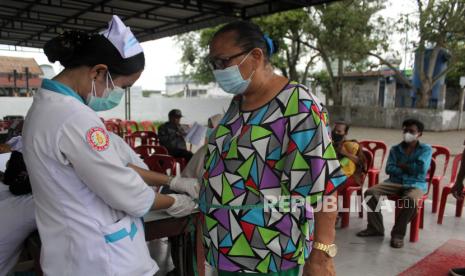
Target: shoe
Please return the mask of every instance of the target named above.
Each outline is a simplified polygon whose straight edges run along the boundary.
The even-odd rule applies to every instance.
[[[453,268],[449,271],[449,275],[454,276],[464,276],[465,274],[465,267],[461,268]]]
[[[366,229],[361,231],[356,234],[359,237],[369,237],[384,236],[384,233],[378,232],[374,230],[370,229]]]
[[[403,239],[399,238],[391,238],[390,246],[394,248],[402,248],[404,246],[404,242]]]

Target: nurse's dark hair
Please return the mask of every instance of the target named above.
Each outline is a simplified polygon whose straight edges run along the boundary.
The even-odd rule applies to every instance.
[[[272,55],[276,53],[279,49],[279,45],[276,41],[271,39],[268,35],[264,34],[258,25],[249,21],[236,21],[225,25],[218,30],[214,35],[212,39],[213,40],[219,36],[219,35],[231,32],[235,34],[235,44],[245,51],[251,50],[255,48],[260,48],[265,54],[266,60],[269,61]]]
[[[98,34],[89,34],[77,31],[68,31],[47,42],[44,47],[44,52],[51,63],[58,61],[67,69],[70,69],[82,66],[94,66],[98,64],[104,64],[108,66],[108,69],[113,78],[119,75],[127,76],[140,71],[144,69],[145,63],[145,58],[143,52],[129,58],[124,59],[114,45],[106,38],[102,35]]]

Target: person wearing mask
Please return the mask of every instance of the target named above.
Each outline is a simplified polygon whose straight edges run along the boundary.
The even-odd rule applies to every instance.
[[[303,275],[335,275],[332,257],[336,256],[335,233],[334,225],[338,209],[313,212],[312,206],[324,198],[330,196],[346,179],[341,171],[327,128],[327,117],[318,99],[304,86],[276,74],[270,62],[272,55],[277,52],[278,46],[272,39],[264,34],[255,23],[239,21],[225,25],[215,33],[209,45],[208,61],[218,85],[226,92],[235,95],[226,113],[209,138],[199,200],[199,208],[203,217],[204,246],[208,265],[220,275],[241,275],[251,273],[262,275],[299,275],[299,270],[303,269]],[[308,200],[307,204],[294,208],[265,208],[265,202],[274,201],[276,205],[290,195],[296,200]]]
[[[341,168],[347,177],[354,177],[356,181],[359,185],[363,185],[361,181],[363,175],[367,170],[365,162],[365,159],[362,148],[359,143],[355,140],[347,140],[347,138],[350,126],[344,122],[336,122],[332,131],[332,139],[339,161],[341,165]]]
[[[24,159],[29,173],[36,211],[36,221],[41,239],[41,266],[45,275],[153,275],[159,268],[150,257],[145,240],[141,217],[150,210],[163,209],[173,216],[184,216],[190,214],[195,207],[195,203],[186,195],[156,195],[153,189],[147,185],[139,174],[120,158],[114,143],[108,134],[96,111],[108,110],[118,105],[124,93],[124,89],[133,85],[144,69],[145,61],[141,46],[130,30],[117,16],[113,16],[108,28],[100,33],[67,32],[47,42],[43,51],[51,62],[59,61],[65,69],[52,80],[44,79],[25,120],[23,131]],[[186,191],[191,189],[185,186],[196,182],[159,175],[158,184],[170,185],[173,190]]]
[[[187,134],[180,124],[181,118],[183,117],[181,111],[178,109],[173,109],[168,113],[169,121],[165,123],[158,128],[158,134],[160,145],[164,146],[168,151],[171,156],[178,158],[184,158],[188,163],[194,154],[186,149],[186,142],[184,138]]]
[[[407,119],[402,123],[403,137],[403,141],[399,144],[392,147],[390,151],[386,166],[386,174],[390,175],[387,180],[368,189],[364,194],[369,209],[367,213],[368,225],[366,229],[357,233],[358,237],[384,236],[383,218],[380,210],[376,209],[381,196],[398,195],[404,199],[404,206],[395,220],[391,233],[391,240],[390,245],[394,248],[402,248],[404,244],[403,240],[406,233],[406,229],[408,224],[416,214],[417,210],[417,203],[427,191],[428,185],[426,180],[432,157],[432,147],[419,141],[424,128],[424,124],[416,119]]]

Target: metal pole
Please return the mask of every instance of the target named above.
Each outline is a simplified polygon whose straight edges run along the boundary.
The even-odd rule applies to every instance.
[[[460,130],[461,128],[462,119],[464,103],[465,95],[465,88],[462,88],[460,92],[459,105],[459,116],[457,129]]]
[[[26,83],[26,95],[29,96],[29,68],[27,67],[25,67],[26,81],[25,79]]]
[[[131,120],[131,109],[130,92],[130,88],[126,88],[125,93],[125,120]]]
[[[13,71],[14,87],[13,93],[14,95],[17,91],[17,71],[16,69],[14,70]]]

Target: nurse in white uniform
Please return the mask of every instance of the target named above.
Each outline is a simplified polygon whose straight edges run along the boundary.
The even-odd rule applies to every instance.
[[[123,96],[123,88],[131,86],[139,77],[143,70],[145,62],[141,46],[131,32],[118,17],[114,16],[107,30],[99,34],[89,34],[69,32],[53,39],[45,45],[44,52],[51,62],[59,61],[66,68],[52,80],[44,80],[41,88],[36,95],[26,118],[23,131],[24,157],[29,174],[36,208],[36,220],[42,243],[41,265],[45,275],[153,275],[159,268],[150,257],[145,240],[141,217],[150,210],[164,209],[173,216],[184,216],[190,214],[196,206],[189,196],[181,195],[156,195],[153,189],[147,185],[137,172],[119,157],[117,150],[96,112],[110,109],[117,105]],[[192,179],[177,178],[173,179],[160,175],[157,184],[171,184],[172,189],[182,192],[187,192],[193,197],[197,196],[198,186]]]

